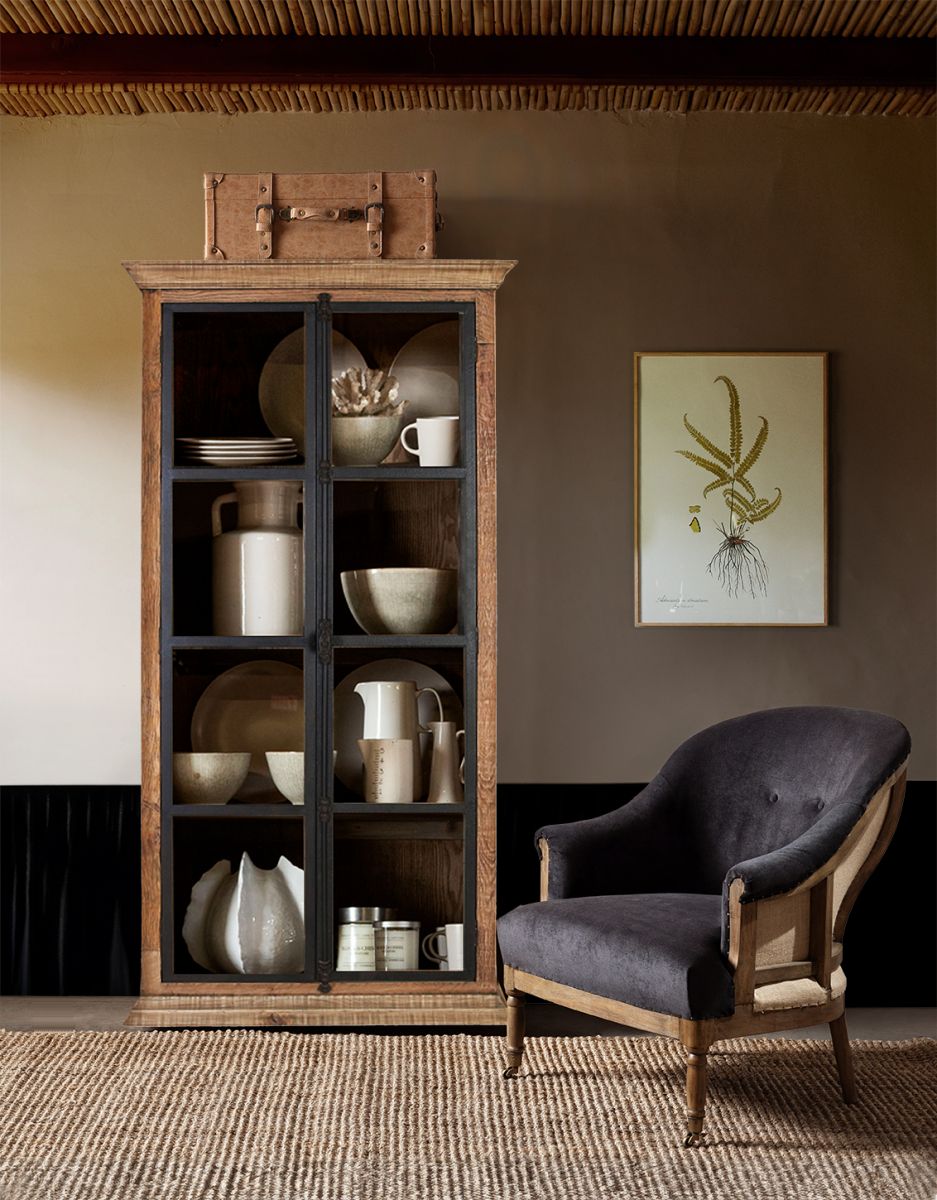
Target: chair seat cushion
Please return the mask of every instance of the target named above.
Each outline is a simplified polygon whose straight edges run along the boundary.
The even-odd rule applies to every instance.
[[[734,1009],[732,974],[720,949],[721,895],[662,893],[580,897],[527,904],[498,919],[498,937],[504,962],[514,968],[566,986],[656,1012],[692,1019],[703,1019],[730,1016]]]

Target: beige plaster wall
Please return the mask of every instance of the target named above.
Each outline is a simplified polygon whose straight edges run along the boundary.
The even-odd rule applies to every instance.
[[[648,778],[678,741],[711,721],[759,707],[804,703],[848,704],[891,711],[908,723],[915,741],[914,776],[934,779],[934,123],[862,118],[414,113],[316,116],[94,118],[3,122],[2,394],[3,648],[0,783],[128,783],[138,779],[139,298],[120,261],[201,256],[201,171],[348,169],[436,166],[447,223],[441,254],[518,258],[500,305],[500,775],[503,781],[632,781]],[[633,628],[631,518],[631,359],[633,350],[702,349],[826,349],[832,352],[831,429],[832,628],[824,630],[637,630]]]

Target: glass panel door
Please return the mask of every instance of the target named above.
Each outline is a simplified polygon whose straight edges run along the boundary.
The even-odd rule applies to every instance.
[[[330,836],[322,842],[321,934],[335,980],[472,979],[474,971],[474,772],[475,648],[474,310],[469,304],[336,304],[332,313],[331,413],[326,436],[331,456],[325,528],[331,579],[324,599],[331,628],[332,771]]]

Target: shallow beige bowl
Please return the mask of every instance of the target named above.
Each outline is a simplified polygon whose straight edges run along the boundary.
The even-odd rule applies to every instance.
[[[341,579],[344,595],[354,618],[362,629],[371,634],[441,634],[450,632],[457,620],[457,571],[450,569],[424,568],[376,568],[342,572]]]
[[[358,416],[344,416],[332,414],[332,460],[335,465],[377,465],[392,451],[397,442],[402,418],[396,415]]]
[[[224,804],[236,794],[247,777],[252,755],[248,752],[203,752],[199,753],[173,753],[173,797],[175,803],[194,804]]]
[[[294,805],[304,804],[304,752],[288,751],[266,751],[265,756],[272,780],[279,792]]]

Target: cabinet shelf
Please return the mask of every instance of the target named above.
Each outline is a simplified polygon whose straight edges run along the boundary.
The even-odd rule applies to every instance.
[[[169,638],[170,649],[198,649],[211,650],[232,649],[249,651],[282,649],[301,650],[306,646],[306,639],[302,636],[238,636],[234,637],[189,635]]]
[[[288,466],[260,465],[262,466],[229,468],[213,466],[176,466],[169,468],[169,478],[176,482],[196,481],[211,482],[234,482],[260,479],[305,481],[306,467],[301,463]]]
[[[363,481],[378,480],[385,481],[398,480],[405,481],[462,480],[466,478],[466,470],[462,467],[434,467],[381,465],[376,466],[337,466],[332,468],[332,479],[337,482],[346,481]]]
[[[169,807],[170,814],[175,818],[193,818],[236,819],[246,818],[286,820],[303,820],[304,805],[281,804],[277,803],[267,804],[229,803],[216,805],[198,804],[174,804]]]
[[[396,815],[414,817],[431,817],[463,816],[465,808],[464,803],[433,804],[423,801],[417,801],[412,803],[392,804],[382,804],[362,802],[336,802],[333,807],[334,816],[368,814],[376,817]]]
[[[333,647],[339,649],[391,649],[403,651],[410,648],[465,648],[471,639],[461,634],[437,635],[362,635],[336,635],[333,639]]]

